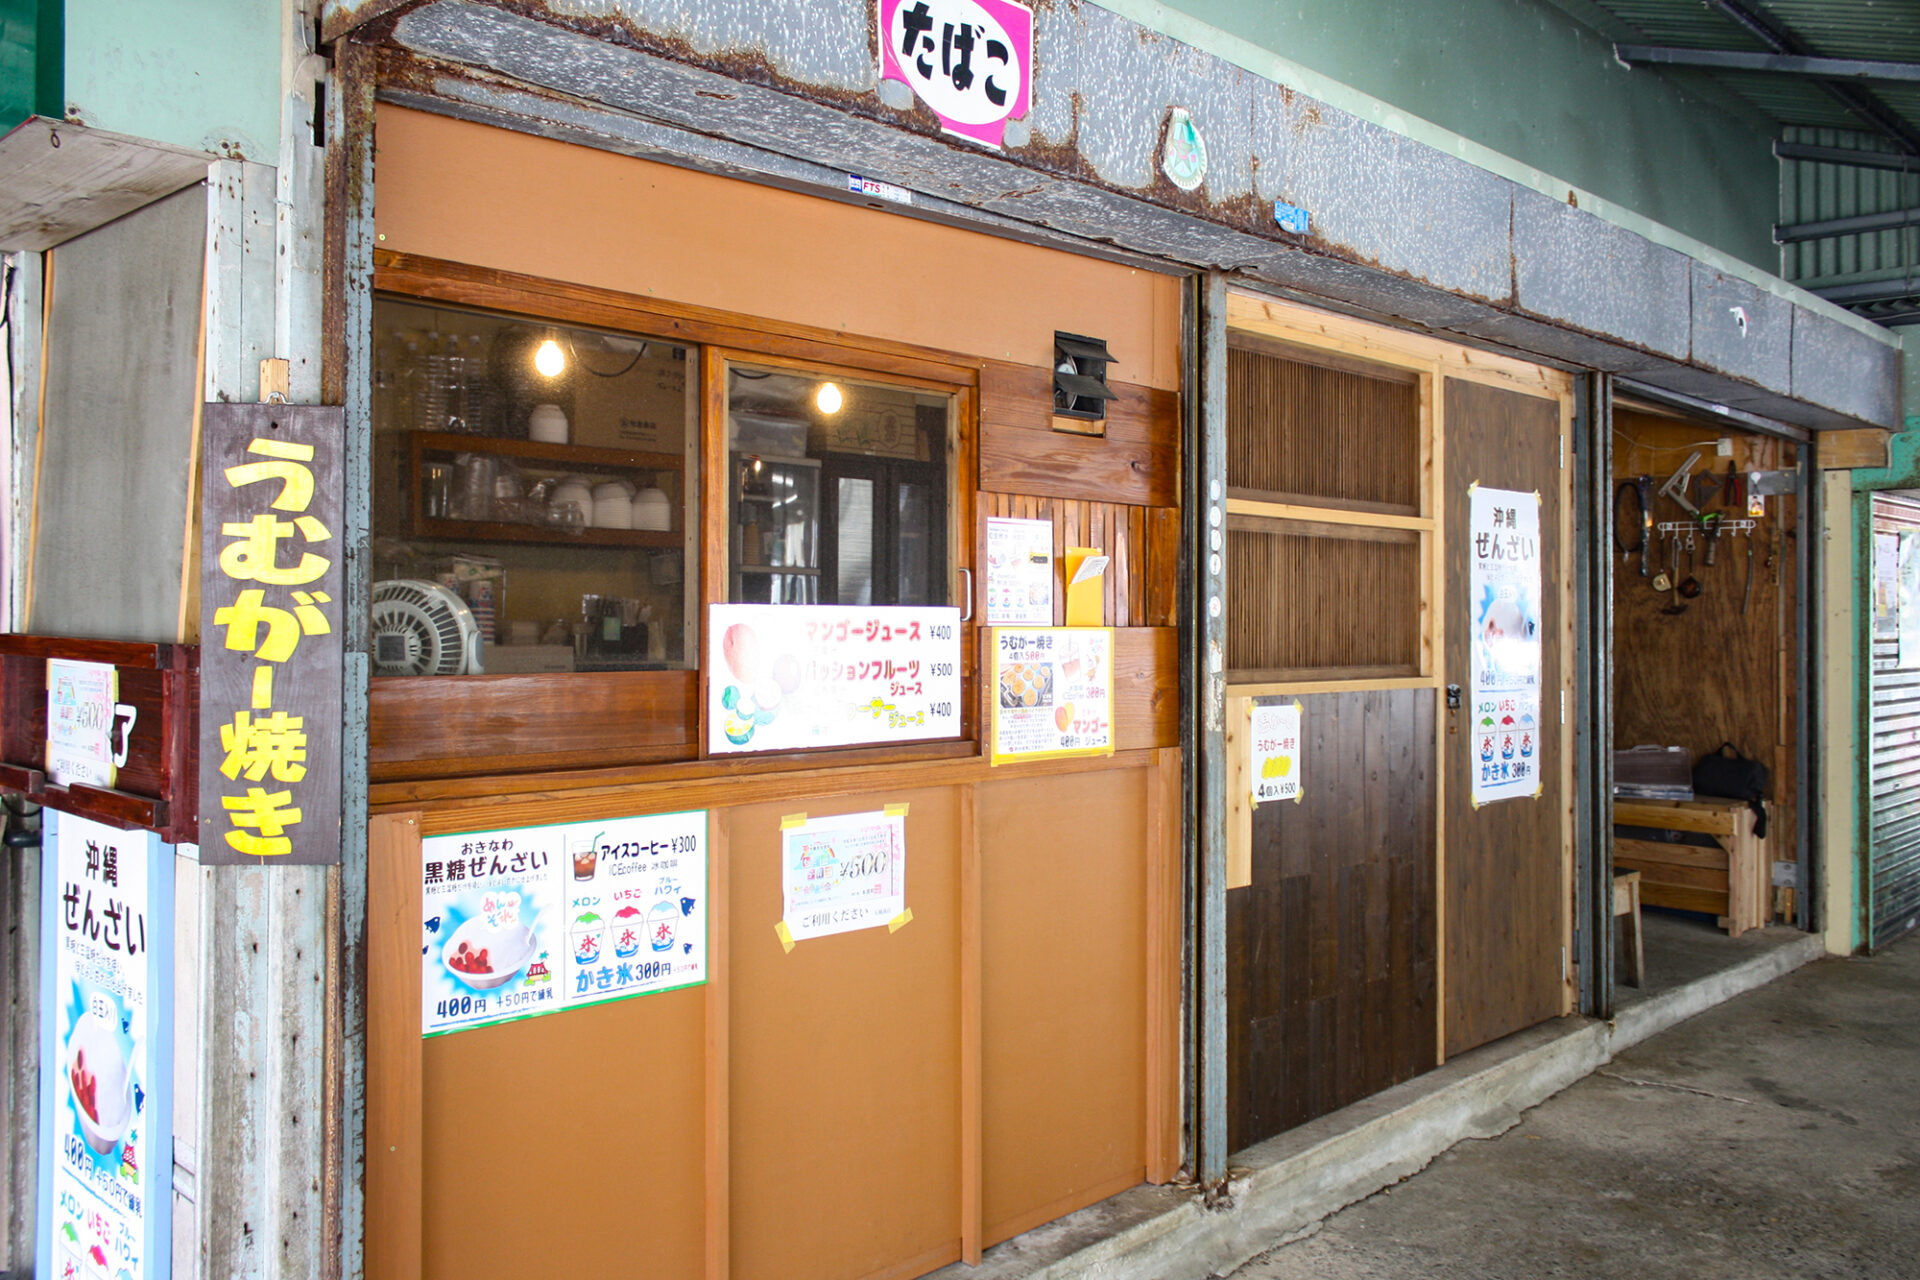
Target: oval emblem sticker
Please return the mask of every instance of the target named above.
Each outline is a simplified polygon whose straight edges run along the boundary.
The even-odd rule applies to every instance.
[[[1006,121],[1023,117],[1029,112],[1033,30],[1032,10],[1011,0],[878,0],[882,45],[880,70],[882,78],[903,81],[938,116],[945,131],[996,148],[1002,145]]]
[[[1184,191],[1196,190],[1204,180],[1208,165],[1205,143],[1187,110],[1175,106],[1170,112],[1162,162],[1163,171],[1174,185]]]

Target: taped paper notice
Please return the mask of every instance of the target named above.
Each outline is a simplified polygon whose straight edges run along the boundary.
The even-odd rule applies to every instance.
[[[783,928],[797,941],[888,924],[904,914],[905,815],[882,811],[812,819],[782,831]]]
[[[902,927],[912,922],[913,916],[911,909],[905,909],[888,922],[889,933],[896,932]]]
[[[1300,758],[1301,704],[1297,700],[1283,704],[1254,705],[1250,711],[1251,788],[1253,804],[1279,800],[1302,801],[1303,793]]]

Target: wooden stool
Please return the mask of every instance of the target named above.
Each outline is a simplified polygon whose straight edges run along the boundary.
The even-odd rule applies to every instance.
[[[1644,986],[1644,955],[1641,910],[1641,873],[1637,871],[1615,872],[1613,888],[1613,914],[1616,918],[1625,917],[1628,922],[1623,930],[1616,933],[1616,944],[1624,946],[1626,933],[1631,935],[1631,950],[1626,952],[1628,960],[1628,984],[1638,988]]]

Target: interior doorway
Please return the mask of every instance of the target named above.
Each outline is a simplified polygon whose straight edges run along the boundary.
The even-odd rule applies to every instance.
[[[1803,446],[1787,436],[1703,418],[1657,403],[1623,397],[1615,400],[1612,419],[1613,664],[1615,979],[1621,993],[1659,988],[1732,962],[1743,950],[1729,945],[1759,929],[1802,918],[1806,851],[1803,780],[1805,671]]]

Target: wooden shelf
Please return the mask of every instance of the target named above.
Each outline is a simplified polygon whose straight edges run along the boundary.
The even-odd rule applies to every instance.
[[[586,471],[631,479],[634,472],[667,472],[683,477],[684,461],[679,455],[612,448],[555,444],[459,433],[415,431],[409,433],[411,470],[407,480],[408,537],[470,543],[508,543],[609,548],[680,548],[685,540],[681,529],[651,530],[588,527],[571,534],[543,525],[498,521],[475,521],[427,516],[421,512],[419,488],[426,458],[471,453],[503,458],[542,469],[564,472]]]
[[[554,444],[507,438],[458,433],[416,431],[411,433],[415,455],[423,453],[478,453],[536,463],[545,462],[560,470],[583,468],[682,472],[685,462],[680,455],[587,446]]]
[[[412,521],[411,535],[416,538],[466,542],[491,542],[573,546],[628,548],[678,548],[682,546],[682,535],[676,531],[635,530],[611,528],[586,528],[575,534],[563,533],[545,526],[504,522],[456,520],[420,516]]]

